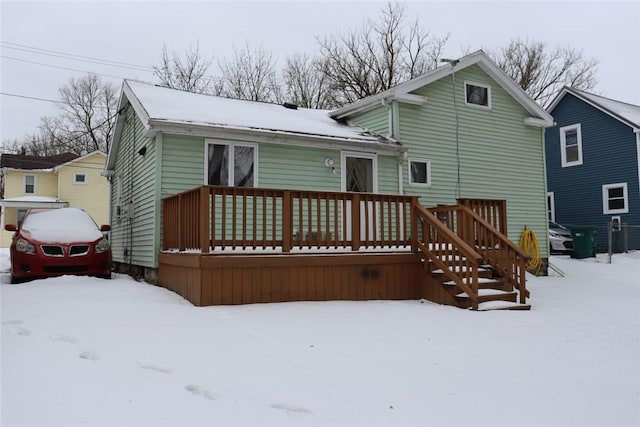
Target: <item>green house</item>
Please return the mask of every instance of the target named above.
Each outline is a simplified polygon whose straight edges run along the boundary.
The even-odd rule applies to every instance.
[[[281,105],[253,102],[185,92],[129,80],[124,82],[120,99],[118,118],[105,172],[111,181],[111,238],[114,262],[154,282],[162,249],[162,201],[168,197],[204,185],[335,192],[354,192],[417,196],[421,205],[428,207],[455,204],[458,199],[494,199],[506,201],[507,237],[517,244],[524,229],[532,229],[538,237],[542,258],[548,257],[544,144],[544,129],[553,125],[553,119],[497,67],[485,53],[478,51],[386,91],[333,111],[303,109],[289,104]]]

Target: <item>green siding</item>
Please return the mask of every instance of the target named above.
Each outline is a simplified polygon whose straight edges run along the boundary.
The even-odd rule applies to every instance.
[[[164,134],[163,139],[161,183],[161,195],[164,197],[182,192],[204,184],[204,137],[181,136]]]
[[[517,243],[525,227],[533,229],[537,235],[543,256],[548,256],[546,222],[546,198],[542,133],[542,129],[523,125],[523,119],[531,115],[477,65],[455,73],[459,126],[458,132],[461,178],[460,197],[471,198],[507,199],[509,238]],[[408,157],[431,159],[432,184],[429,188],[410,187],[408,180],[408,162],[403,162],[403,184],[405,194],[418,195],[422,204],[426,206],[455,203],[457,197],[456,118],[452,92],[452,80],[449,76],[413,92],[426,97],[427,102],[420,106],[398,103],[397,108],[396,138],[408,151]],[[491,87],[492,108],[486,109],[464,104],[464,81],[486,84]],[[386,113],[386,108],[382,106],[374,110]]]
[[[156,147],[152,139],[142,137],[144,131],[142,124],[134,113],[132,108],[128,107],[124,113],[126,117],[118,150],[114,171],[111,202],[112,223],[111,240],[114,261],[147,267],[155,267],[157,263],[157,247],[155,218],[156,214],[156,197],[154,180],[156,155]],[[116,206],[117,202],[118,181],[121,181],[121,207],[123,215],[117,216]],[[127,206],[133,204],[133,218],[126,218]],[[144,145],[147,150],[143,157],[138,152]]]
[[[389,125],[389,108],[384,107],[382,108],[378,108],[352,117],[349,121],[356,123],[360,126],[365,128],[371,132],[384,136],[390,136]]]

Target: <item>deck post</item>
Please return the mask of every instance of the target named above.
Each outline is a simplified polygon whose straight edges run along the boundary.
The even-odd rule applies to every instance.
[[[183,238],[184,234],[183,229],[184,226],[182,217],[183,201],[183,195],[182,193],[178,195],[178,207],[177,212],[178,216],[177,221],[178,226],[177,227],[177,245],[179,251],[184,251],[186,246]]]
[[[283,195],[282,212],[282,237],[283,235],[282,249],[283,253],[288,253],[291,251],[292,243],[293,224],[292,217],[293,213],[292,210],[292,206],[291,191],[284,191]]]
[[[353,196],[351,213],[352,217],[352,251],[358,251],[361,245],[361,233],[360,218],[361,220],[360,211],[360,195],[356,193]]]
[[[412,252],[418,252],[418,216],[416,212],[417,210],[417,203],[418,205],[417,197],[414,197],[411,201],[410,216],[411,226],[410,224],[411,230],[411,244]]]
[[[209,236],[210,232],[209,204],[209,188],[203,185],[200,189],[199,212],[200,246],[202,253],[210,253],[210,240]]]

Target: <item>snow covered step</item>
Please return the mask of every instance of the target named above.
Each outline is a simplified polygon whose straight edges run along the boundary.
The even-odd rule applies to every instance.
[[[483,302],[478,304],[478,311],[503,310],[530,310],[532,305],[526,304],[521,304],[516,302],[497,300],[495,301],[491,301]]]
[[[457,273],[462,272],[471,271],[474,267],[468,268],[465,266],[457,266],[453,268],[451,268],[452,271]],[[438,269],[431,272],[434,274],[443,274],[443,270],[442,269]],[[483,268],[478,268],[477,271],[480,272],[486,272],[490,271],[490,270]]]
[[[493,279],[489,278],[485,278],[479,277],[478,280],[479,285],[495,284],[498,285],[502,283],[498,280]],[[442,285],[449,286],[456,286],[456,283],[453,281],[447,281],[442,283],[444,284]],[[469,284],[466,278],[462,278],[462,282],[466,284]]]
[[[517,296],[517,292],[513,291],[510,292],[497,289],[485,288],[487,289],[478,289],[478,302],[481,303],[491,301],[505,301],[516,302]],[[470,302],[469,295],[465,292],[456,295],[456,299],[461,302]]]

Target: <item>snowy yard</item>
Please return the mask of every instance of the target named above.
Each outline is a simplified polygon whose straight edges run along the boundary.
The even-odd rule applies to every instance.
[[[479,426],[640,426],[640,252],[615,255],[611,266],[603,258],[580,260],[552,256],[552,260],[568,277],[529,278],[532,311],[473,312],[422,301],[308,302],[196,308],[172,292],[119,275],[111,281],[67,276],[16,285],[8,285],[6,250],[0,251],[2,328],[1,423],[3,427],[27,426]]]

